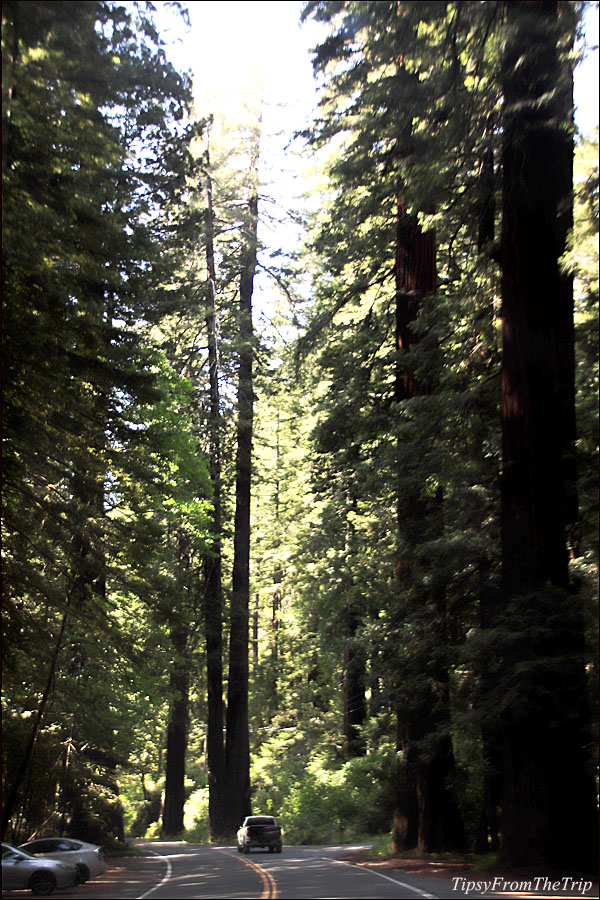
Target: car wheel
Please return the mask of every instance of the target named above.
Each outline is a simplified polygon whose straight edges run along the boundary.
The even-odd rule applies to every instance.
[[[44,896],[49,895],[55,890],[57,883],[56,878],[52,872],[48,871],[38,871],[32,875],[29,882],[29,886],[33,893],[36,895]]]
[[[85,883],[90,877],[90,871],[88,867],[84,864],[78,862],[77,868],[79,879],[79,883]]]
[[[282,846],[278,846],[277,849],[277,853],[281,853],[282,851]]]
[[[267,849],[269,849],[269,853],[274,853],[275,849],[272,845]]]
[[[244,848],[244,852],[247,854],[250,854],[250,848],[249,846],[245,846]]]

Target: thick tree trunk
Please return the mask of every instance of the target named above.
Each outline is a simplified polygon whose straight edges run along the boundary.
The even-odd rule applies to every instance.
[[[431,754],[431,759],[419,759],[415,762],[418,809],[418,832],[417,845],[420,851],[432,853],[453,849],[464,849],[465,839],[462,817],[457,802],[449,787],[456,774],[452,744],[449,732],[449,722],[445,722],[448,731],[436,742]],[[438,727],[443,723],[435,722]]]
[[[185,769],[188,733],[188,680],[187,671],[178,667],[178,671],[171,674],[170,685],[174,695],[171,707],[167,731],[166,766],[165,795],[162,817],[162,835],[176,835],[182,833],[184,826],[185,784]]]
[[[560,54],[572,36],[572,4],[553,2],[507,3],[508,38],[503,65],[504,111],[502,277],[503,325],[502,402],[503,456],[502,491],[502,552],[505,626],[512,636],[504,662],[515,702],[506,702],[501,723],[502,804],[502,851],[506,862],[593,869],[597,861],[597,817],[593,777],[585,772],[589,720],[584,669],[582,619],[575,597],[569,595],[567,528],[578,512],[574,479],[574,355],[572,279],[560,266],[571,224],[572,157],[572,78]]]
[[[391,847],[394,853],[399,853],[417,847],[419,810],[414,769],[408,763],[408,741],[402,707],[397,710],[397,763],[396,767],[395,804],[393,819]]]
[[[413,725],[413,739],[417,744],[414,763],[416,771],[416,785],[419,808],[418,831],[418,848],[425,852],[438,852],[451,849],[459,850],[465,848],[465,835],[461,812],[453,786],[456,775],[455,762],[451,736],[450,695],[447,653],[448,642],[447,627],[446,593],[443,586],[423,599],[430,604],[433,616],[431,626],[434,636],[433,658],[428,661],[428,685],[424,698],[425,704]],[[419,745],[421,739],[426,746],[426,750]]]
[[[250,175],[253,185],[248,204],[248,225],[240,278],[238,408],[236,469],[236,496],[232,593],[230,616],[230,634],[226,753],[228,800],[226,814],[226,827],[231,834],[239,827],[243,819],[251,810],[250,794],[248,708],[249,664],[250,524],[253,417],[254,394],[253,389],[253,345],[252,304],[253,284],[257,260],[258,195],[257,182],[258,158],[258,140],[252,150]]]
[[[223,603],[221,542],[222,538],[221,461],[221,428],[216,310],[216,274],[214,252],[214,220],[211,177],[207,173],[206,180],[207,214],[206,235],[207,283],[208,289],[206,319],[208,342],[209,383],[210,399],[209,428],[210,436],[209,465],[213,489],[213,506],[212,529],[214,537],[214,549],[205,562],[205,592],[204,611],[206,646],[207,695],[207,760],[209,791],[209,818],[211,835],[216,836],[225,833],[224,818],[224,749],[223,732],[224,724],[222,638]],[[207,155],[207,169],[210,162]]]

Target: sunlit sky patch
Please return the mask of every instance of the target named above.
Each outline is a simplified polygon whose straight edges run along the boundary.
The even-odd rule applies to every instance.
[[[265,103],[280,106],[280,121],[283,126],[289,121],[291,130],[301,127],[315,102],[315,83],[312,73],[310,51],[322,33],[319,26],[311,20],[300,27],[299,20],[303,4],[302,0],[194,0],[185,5],[189,11],[191,28],[186,30],[174,14],[167,9],[167,3],[157,3],[159,25],[165,38],[171,38],[170,56],[177,67],[194,72],[198,107],[214,105],[217,100],[223,112],[230,112],[242,105],[258,78],[263,78]],[[585,16],[586,58],[576,69],[575,78],[576,120],[584,135],[597,126],[599,101],[598,32],[598,4],[588,4]]]
[[[290,148],[291,137],[308,123],[317,102],[317,83],[312,71],[311,50],[322,38],[323,26],[312,21],[299,25],[304,0],[193,0],[182,5],[189,11],[190,27],[185,27],[180,15],[175,14],[167,2],[157,2],[157,23],[167,46],[167,54],[177,69],[193,74],[196,114],[201,117],[211,114],[218,120],[241,124],[249,106],[256,110],[260,98],[262,110],[261,177],[265,197],[272,197],[271,213],[282,213],[277,225],[267,224],[267,217],[261,222],[262,240],[271,249],[279,247],[289,250],[298,244],[300,232],[283,211],[305,208],[311,177],[309,156],[298,143]],[[598,124],[598,4],[592,3],[587,6],[584,22],[584,59],[575,70],[575,109],[576,123],[582,135],[588,135]],[[262,310],[269,308],[270,286],[259,276]]]

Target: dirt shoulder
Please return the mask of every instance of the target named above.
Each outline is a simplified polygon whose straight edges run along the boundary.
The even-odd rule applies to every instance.
[[[473,862],[467,857],[460,856],[436,857],[431,856],[414,858],[396,856],[392,855],[379,857],[373,857],[360,851],[356,851],[348,854],[343,858],[356,864],[384,871],[391,870],[407,874],[439,878],[450,880],[455,877],[467,876],[472,879],[474,870]]]
[[[540,877],[540,872],[525,869],[511,870],[498,867],[488,868],[484,871],[476,867],[473,859],[466,855],[453,855],[435,856],[429,855],[401,857],[393,855],[378,857],[373,857],[361,851],[354,851],[344,857],[347,861],[383,872],[391,872],[450,881],[461,879],[470,882],[480,882],[498,877],[505,883],[528,882],[535,883],[536,879],[545,878],[555,883],[567,878],[570,886],[582,882],[586,884],[585,894],[580,890],[560,891],[559,896],[599,897],[599,885],[597,877],[549,872]]]

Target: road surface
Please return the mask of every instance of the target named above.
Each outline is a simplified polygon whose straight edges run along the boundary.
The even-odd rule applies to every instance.
[[[284,847],[281,855],[257,850],[248,855],[238,853],[236,848],[160,841],[136,841],[140,855],[107,860],[106,874],[83,885],[52,893],[53,900],[176,900],[301,900],[370,900],[395,900],[400,897],[418,900],[448,896],[441,882],[412,876],[395,878],[382,875],[337,859],[351,848],[345,847]],[[30,892],[2,893],[7,899],[32,896]]]
[[[254,851],[249,855],[237,853],[236,848],[162,841],[138,841],[137,845],[140,855],[107,860],[107,872],[85,884],[52,894],[53,900],[183,900],[359,900],[420,900],[424,898],[465,898],[510,896],[512,891],[496,891],[452,881],[394,872],[384,873],[353,864],[340,858],[356,847],[283,847],[283,854],[271,854],[267,851]],[[517,893],[512,896],[594,896],[589,891],[574,891]],[[6,899],[31,896],[29,892],[2,893]]]

